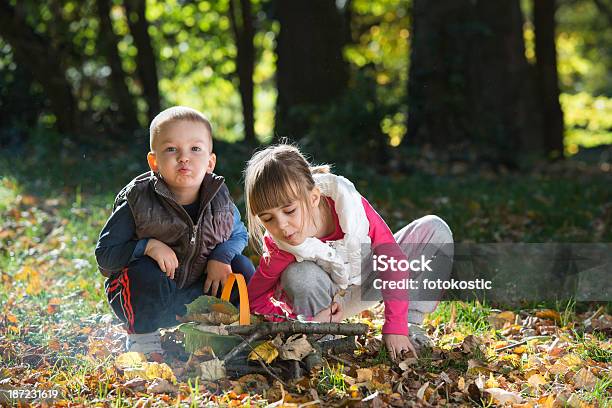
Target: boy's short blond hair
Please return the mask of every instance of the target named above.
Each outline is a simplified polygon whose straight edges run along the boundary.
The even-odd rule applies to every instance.
[[[192,108],[183,106],[174,106],[159,113],[151,122],[149,131],[150,135],[150,149],[153,151],[154,140],[164,129],[169,124],[180,121],[188,121],[202,123],[207,129],[209,134],[211,149],[212,151],[213,139],[213,132],[211,123],[205,115],[198,111]]]

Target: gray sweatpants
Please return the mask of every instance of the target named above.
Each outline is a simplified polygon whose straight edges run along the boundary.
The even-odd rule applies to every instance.
[[[306,261],[290,264],[281,276],[281,285],[290,302],[295,313],[309,316],[313,316],[323,309],[329,307],[333,300],[343,305],[343,316],[348,317],[375,306],[379,301],[373,300],[376,296],[369,291],[375,291],[373,285],[352,285],[347,288],[343,296],[335,296],[340,290],[325,271],[313,262]],[[449,227],[440,217],[429,215],[412,222],[393,235],[409,260],[418,259],[423,255],[428,259],[433,259],[430,265],[433,272],[410,272],[410,278],[420,287],[423,280],[448,279],[452,270],[453,248],[453,237]],[[421,324],[425,313],[432,313],[437,306],[441,293],[418,289],[410,291],[408,323]],[[367,276],[362,276],[363,282],[368,281]]]

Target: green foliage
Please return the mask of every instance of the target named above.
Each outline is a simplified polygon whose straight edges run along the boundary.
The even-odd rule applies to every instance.
[[[208,313],[212,311],[210,307],[215,304],[223,304],[225,309],[231,315],[239,313],[239,310],[233,305],[229,302],[222,300],[213,296],[208,296],[204,295],[199,297],[189,304],[186,305],[187,311],[187,315],[201,313]]]
[[[560,1],[556,16],[556,21],[558,25],[557,47],[558,57],[558,68],[562,90],[572,93],[579,92],[586,92],[593,95],[612,95],[612,82],[610,76],[612,69],[612,26],[608,15],[599,10],[595,1],[586,0]],[[610,10],[610,2],[602,1],[601,3]]]
[[[343,393],[349,388],[344,376],[344,365],[340,363],[335,366],[335,367],[328,364],[322,368],[319,374],[317,387],[318,391],[324,394],[333,391]]]
[[[601,96],[595,97],[585,92],[581,92],[576,94],[562,94],[560,100],[564,114],[564,119],[566,127],[565,146],[566,153],[570,154],[576,154],[581,147],[587,148],[605,144],[612,144],[612,98]]]
[[[489,330],[490,326],[487,319],[492,309],[485,304],[481,304],[477,299],[476,301],[464,302],[460,301],[440,302],[436,310],[431,314],[430,319],[431,320],[441,317],[441,321],[446,323],[450,322],[453,306],[455,309],[455,323],[458,329],[466,334],[481,333]]]
[[[597,380],[592,390],[586,392],[582,395],[582,399],[588,402],[596,402],[598,407],[603,408],[608,408],[612,407],[612,378],[608,377],[604,377]]]

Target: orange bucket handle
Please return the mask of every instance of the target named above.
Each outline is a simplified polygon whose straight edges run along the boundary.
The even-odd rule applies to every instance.
[[[229,301],[232,288],[236,281],[238,285],[239,295],[239,325],[250,325],[250,310],[249,301],[246,282],[243,275],[234,273],[231,273],[223,288],[221,296],[221,300],[225,301]]]

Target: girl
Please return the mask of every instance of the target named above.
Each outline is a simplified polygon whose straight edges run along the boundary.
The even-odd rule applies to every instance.
[[[380,280],[375,284],[375,277],[399,281],[408,277],[406,272],[391,267],[388,274],[378,275],[372,268],[372,252],[377,255],[387,255],[387,259],[418,259],[425,256],[430,260],[428,266],[435,275],[426,275],[430,280],[449,277],[452,261],[452,233],[445,222],[434,216],[427,216],[413,222],[394,235],[379,215],[347,179],[329,173],[329,166],[311,167],[299,150],[291,145],[280,144],[255,153],[245,168],[245,190],[248,226],[252,241],[263,254],[260,264],[248,285],[251,310],[275,320],[305,315],[310,320],[321,322],[340,322],[343,318],[361,312],[377,303],[376,294],[380,294]],[[413,292],[409,308],[407,290],[391,290],[387,288],[382,290],[385,307],[385,322],[383,326],[383,339],[392,358],[400,357],[403,351],[411,351],[416,354],[413,344],[422,345],[427,340],[422,331],[413,325],[409,336],[409,323],[422,324],[423,314],[435,310],[439,293]],[[411,243],[401,250],[399,244]],[[410,278],[417,280],[425,275],[416,276]]]

